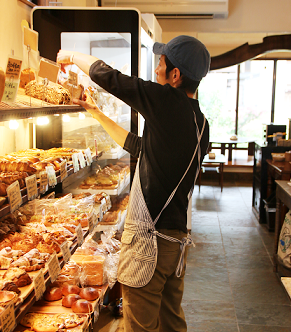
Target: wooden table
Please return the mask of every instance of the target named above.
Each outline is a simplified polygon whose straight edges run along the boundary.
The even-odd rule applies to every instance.
[[[278,180],[284,180],[289,181],[291,176],[291,165],[289,161],[274,161],[270,159],[266,159],[267,165],[268,178],[267,183],[267,196],[268,198],[275,189],[275,181]]]
[[[231,140],[228,138],[210,138],[209,149],[210,152],[212,148],[212,144],[220,144],[221,152],[222,155],[225,155],[226,144],[227,145],[228,151],[228,161],[232,161],[232,150],[235,149],[240,149],[235,145],[242,143],[248,143],[248,155],[252,156],[254,155],[255,139],[253,138],[242,137],[238,137],[237,140]]]
[[[291,269],[281,265],[281,261],[277,254],[279,239],[280,234],[282,226],[284,221],[285,215],[290,208],[291,210],[291,186],[288,185],[289,181],[277,180],[276,183],[276,211],[275,230],[275,234],[273,256],[273,261],[274,271],[277,272],[278,268],[278,264],[283,267],[285,276],[291,276]]]
[[[226,162],[227,161],[225,156],[221,154],[215,154],[215,159],[211,159],[209,158],[209,154],[207,154],[204,158],[202,164],[199,175],[199,190],[200,192],[201,180],[201,175],[202,171],[204,173],[207,168],[215,170],[218,174],[219,172],[219,183],[221,187],[221,192],[223,189],[223,171],[224,165]]]

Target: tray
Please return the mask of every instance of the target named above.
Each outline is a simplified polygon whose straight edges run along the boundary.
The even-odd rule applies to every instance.
[[[78,188],[81,183],[82,183],[84,179],[82,179],[75,183],[65,188],[63,191],[65,193],[79,194],[85,192],[89,192],[92,194],[98,194],[104,192],[109,195],[120,195],[129,184],[130,182],[130,173],[127,173],[125,179],[119,183],[120,184],[113,188],[103,187],[105,188],[95,189],[90,188],[86,189],[82,188]]]

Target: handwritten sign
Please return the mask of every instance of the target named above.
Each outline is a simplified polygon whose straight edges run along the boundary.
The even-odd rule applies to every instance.
[[[27,192],[28,200],[32,200],[36,198],[38,196],[37,183],[36,175],[32,175],[30,176],[25,178],[26,185],[27,189]]]
[[[78,74],[75,73],[71,71],[69,71],[68,82],[73,85],[77,86],[78,84]]]
[[[32,50],[37,51],[38,51],[38,32],[35,31],[24,26],[23,28],[24,36],[24,45],[29,46]]]
[[[53,254],[48,262],[48,269],[50,277],[52,283],[56,280],[60,271],[60,266],[59,261],[56,254]]]
[[[15,314],[14,309],[14,304],[12,303],[10,303],[5,309],[2,314],[1,313],[0,319],[2,330],[2,332],[10,332],[14,330],[16,326]]]
[[[49,60],[43,58],[40,60],[40,64],[38,76],[43,78],[47,78],[50,81],[54,83],[58,82],[57,81],[59,70],[59,65],[56,64]]]
[[[46,287],[45,288],[45,283],[44,278],[43,271],[44,270],[40,269],[39,273],[35,276],[33,280],[34,280],[34,286],[36,301],[38,301],[42,296],[45,291]]]
[[[78,155],[79,154],[76,153],[72,154],[72,159],[73,163],[74,173],[78,172],[79,170],[79,162]]]
[[[17,82],[5,81],[5,86],[3,96],[2,98],[2,102],[11,103],[15,102],[19,85],[19,82]]]
[[[9,81],[14,80],[18,80],[20,77],[21,70],[22,60],[17,59],[10,57],[8,59],[6,70],[6,79]]]
[[[47,176],[48,174],[48,180],[49,186],[55,186],[57,184],[57,180],[54,168],[53,166],[46,166]]]
[[[48,175],[46,171],[42,171],[41,173],[40,171],[40,192],[41,194],[45,193],[48,189]]]
[[[63,160],[60,165],[60,172],[61,182],[68,176],[67,169],[67,164],[66,160]]]
[[[91,148],[86,148],[84,152],[86,157],[87,166],[90,166],[92,164],[93,158],[92,160],[92,155],[90,149]]]
[[[22,205],[22,198],[20,190],[20,186],[18,181],[16,181],[7,187],[7,193],[9,201],[11,213],[15,211],[16,209]]]
[[[70,260],[71,254],[68,243],[68,241],[64,241],[61,245],[61,249],[63,257],[64,262],[66,262]]]
[[[82,228],[80,223],[76,228],[77,240],[79,246],[82,245],[82,244],[84,241],[83,233]]]
[[[82,152],[80,152],[76,155],[78,155],[78,158],[80,162],[80,167],[83,168],[86,166],[86,162],[84,156]]]

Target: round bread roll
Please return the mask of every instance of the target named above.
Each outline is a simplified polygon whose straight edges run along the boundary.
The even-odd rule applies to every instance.
[[[76,285],[71,285],[65,284],[62,288],[62,293],[65,297],[66,296],[70,294],[79,294],[81,289]]]
[[[88,301],[84,299],[80,299],[78,300],[72,304],[71,308],[74,313],[89,313],[93,311],[93,309],[92,304]]]
[[[62,306],[69,308],[71,308],[73,303],[82,298],[77,294],[68,294],[68,295],[63,297],[62,302]]]
[[[62,292],[61,288],[55,287],[51,288],[49,288],[45,291],[44,295],[44,299],[48,301],[56,301],[62,299]]]
[[[87,288],[82,288],[79,294],[81,298],[85,299],[89,301],[91,301],[96,300],[99,296],[99,290],[96,289],[92,287],[85,287]]]

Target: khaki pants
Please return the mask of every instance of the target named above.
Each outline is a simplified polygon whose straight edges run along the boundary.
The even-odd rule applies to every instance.
[[[123,307],[123,311],[125,332],[186,332],[187,328],[184,313],[181,304],[184,287],[184,281],[187,253],[187,246],[185,253],[184,267],[180,278],[176,277],[175,272],[180,256],[180,244],[176,242],[171,242],[167,240],[157,237],[158,241],[158,258],[156,270],[151,280],[146,286],[138,288],[134,288],[122,285]],[[180,239],[187,235],[179,230],[158,230],[162,233]]]

